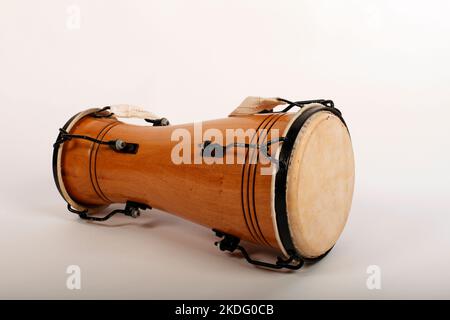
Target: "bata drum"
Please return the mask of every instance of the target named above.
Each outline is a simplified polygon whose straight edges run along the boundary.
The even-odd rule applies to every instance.
[[[350,135],[340,112],[329,99],[293,102],[278,98],[269,99],[249,97],[226,118],[189,124],[171,125],[168,121],[136,107],[121,105],[86,110],[72,117],[61,130],[54,145],[53,170],[55,182],[70,211],[87,220],[103,222],[118,212],[136,218],[142,210],[156,208],[205,226],[214,230],[220,239],[216,243],[222,251],[240,251],[248,262],[267,268],[299,269],[304,263],[318,260],[328,253],[335,244],[344,228],[350,210],[354,184],[354,161]],[[252,259],[241,243],[241,239],[278,250],[281,256],[274,262],[265,262]],[[131,125],[118,119],[132,117],[144,119],[143,125]],[[124,209],[106,212],[107,205],[124,203]]]

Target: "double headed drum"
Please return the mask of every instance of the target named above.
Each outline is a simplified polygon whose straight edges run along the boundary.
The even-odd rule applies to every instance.
[[[332,106],[319,103],[302,104],[299,112],[275,112],[269,109],[262,112],[243,112],[221,119],[181,125],[133,125],[120,121],[118,117],[107,110],[91,109],[77,115],[68,121],[55,144],[53,165],[55,181],[61,194],[74,213],[93,214],[115,203],[133,203],[162,210],[216,230],[232,239],[241,239],[276,249],[288,259],[313,260],[322,257],[334,246],[344,228],[351,206],[354,182],[354,162],[350,135],[340,112]],[[234,132],[233,141],[229,142],[230,132]],[[160,120],[149,121],[161,124]]]

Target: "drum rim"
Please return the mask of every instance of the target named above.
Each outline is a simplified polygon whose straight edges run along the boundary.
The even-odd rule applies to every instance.
[[[312,262],[318,261],[327,255],[333,248],[333,247],[321,255],[316,257],[304,257],[294,245],[293,238],[290,231],[286,197],[287,195],[287,179],[289,168],[288,164],[293,150],[294,144],[301,129],[308,119],[316,113],[326,111],[330,112],[339,118],[347,129],[348,129],[340,111],[336,108],[323,105],[315,105],[303,110],[298,115],[293,121],[289,127],[285,135],[286,139],[281,146],[278,156],[280,166],[275,176],[274,183],[274,211],[275,222],[279,243],[284,254],[288,256],[297,256],[305,261]]]
[[[98,211],[104,208],[106,206],[101,206],[89,207],[81,204],[72,199],[66,189],[64,183],[62,176],[61,163],[61,158],[62,152],[64,148],[64,143],[62,144],[55,144],[53,149],[52,164],[53,177],[58,191],[62,197],[67,203],[71,207],[76,210],[81,211],[86,211],[93,212]],[[101,110],[101,108],[91,108],[84,111],[78,113],[71,117],[64,125],[62,129],[68,132],[73,128],[75,124],[85,117],[90,115]],[[56,142],[61,138],[62,133],[60,132],[57,137]]]

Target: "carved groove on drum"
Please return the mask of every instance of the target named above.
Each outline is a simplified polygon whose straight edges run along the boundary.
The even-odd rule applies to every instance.
[[[105,194],[101,189],[98,181],[97,174],[97,159],[98,151],[101,145],[93,143],[90,152],[90,160],[89,158],[90,166],[90,171],[89,169],[92,184],[98,196],[103,199],[107,203],[113,203]],[[105,126],[98,134],[97,139],[102,140],[109,131],[115,126],[119,124],[118,122],[114,122]]]
[[[264,237],[259,224],[256,212],[254,195],[255,181],[256,178],[255,173],[257,165],[255,161],[260,151],[253,149],[247,149],[246,152],[245,162],[242,171],[242,187],[241,191],[242,197],[242,207],[246,223],[253,238],[258,242],[262,244],[266,243],[270,245]],[[264,130],[270,122],[276,118],[273,114],[266,117],[258,126],[255,133],[250,142],[252,144],[259,142],[259,138],[260,130]],[[253,166],[255,170],[252,170]],[[251,229],[249,226],[250,223]]]
[[[260,159],[260,153],[256,150],[252,150],[251,159],[256,160],[250,163],[248,182],[252,184],[249,189],[250,191],[249,198],[251,198],[250,206],[249,210],[253,209],[252,211],[256,226],[260,234],[263,241],[262,244],[265,244],[271,246],[270,242],[266,238],[263,233],[259,222],[261,219],[258,220],[258,212],[257,207],[263,205],[263,207],[267,208],[267,204],[263,204],[259,203],[255,200],[257,192],[255,185],[257,178],[263,178],[257,173],[261,166]],[[259,145],[267,142],[267,135],[280,118],[284,116],[284,114],[274,114],[264,126],[258,134],[256,143]]]
[[[248,198],[249,190],[249,182],[248,184],[249,176],[249,171],[248,167],[250,166],[249,162],[250,156],[250,151],[251,151],[248,147],[245,151],[245,159],[244,163],[242,167],[241,184],[241,201],[243,214],[246,226],[252,238],[257,242],[261,242],[260,238],[256,235],[256,231],[253,225],[250,213],[249,202],[249,196]],[[254,143],[255,136],[260,128],[273,116],[269,114],[269,116],[263,119],[258,126],[255,133],[252,137],[249,143]]]

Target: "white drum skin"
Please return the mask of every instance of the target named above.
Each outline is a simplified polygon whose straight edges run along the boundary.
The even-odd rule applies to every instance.
[[[332,248],[337,241],[344,228],[350,211],[353,193],[355,172],[354,167],[354,159],[351,139],[346,126],[339,117],[330,112],[321,111],[312,115],[302,126],[293,147],[289,163],[289,172],[287,176],[286,199],[289,227],[293,243],[297,251],[307,258],[313,258],[323,255]]]

